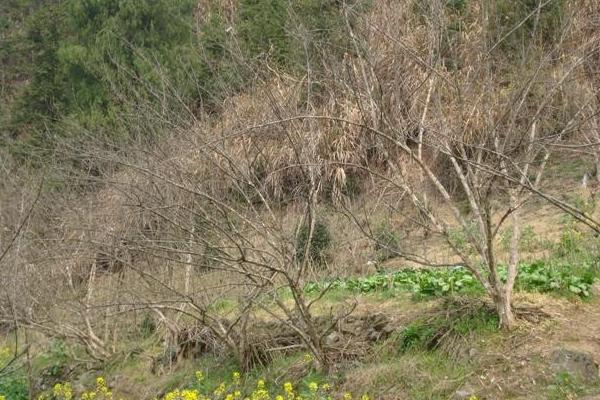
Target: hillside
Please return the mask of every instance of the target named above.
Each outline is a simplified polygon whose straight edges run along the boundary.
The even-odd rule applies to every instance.
[[[0,340],[0,400],[86,400],[517,399],[592,399],[600,397],[600,267],[598,190],[600,182],[600,9],[594,0],[443,0],[425,1],[241,0],[237,1],[27,0],[0,4]]]

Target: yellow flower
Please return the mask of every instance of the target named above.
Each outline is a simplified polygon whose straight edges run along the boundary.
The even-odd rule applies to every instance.
[[[6,359],[10,358],[11,354],[11,351],[9,347],[0,347],[0,360]],[[0,397],[0,400],[5,400],[5,398]]]
[[[285,392],[288,393],[293,393],[293,386],[291,382],[285,382],[283,386]]]
[[[195,374],[196,379],[198,382],[202,382],[204,379],[204,375],[202,371],[196,371]]]
[[[195,390],[184,390],[181,392],[181,396],[183,400],[199,400],[198,396],[198,392]]]
[[[235,371],[234,373],[233,371],[232,378],[235,385],[239,384],[241,380],[241,374],[239,372]]]
[[[6,400],[6,397],[2,395],[0,395],[0,400]]]
[[[314,393],[315,392],[317,392],[319,387],[317,383],[315,382],[310,382],[308,386],[310,391]]]
[[[103,377],[97,377],[96,382],[97,386],[100,387],[104,387],[106,385],[105,381]]]
[[[330,385],[328,383],[324,383],[323,385],[322,383],[321,389],[325,391],[329,390],[330,389]]]
[[[281,395],[277,395],[275,399],[276,400],[284,400],[284,397]],[[2,400],[2,398],[0,398],[0,400]]]
[[[58,383],[54,385],[53,389],[53,393],[54,397],[57,397],[61,395],[62,393],[62,385],[59,383]]]
[[[343,400],[352,400],[352,394],[348,392],[345,392],[343,396]]]
[[[263,379],[259,379],[257,382],[257,388],[262,389],[264,389],[265,385],[265,381]]]
[[[234,398],[239,399],[241,396],[241,392],[238,390],[234,392]]]
[[[214,393],[216,396],[220,396],[224,394],[226,390],[226,386],[225,383],[221,383],[218,387],[214,392]]]
[[[361,400],[370,400],[369,396],[367,394],[363,394],[361,398]]]
[[[312,355],[308,353],[304,354],[303,358],[306,363],[307,361],[307,363],[312,361],[313,359]]]
[[[256,389],[251,395],[251,399],[254,400],[269,400],[270,398],[269,392],[267,390],[263,389]]]

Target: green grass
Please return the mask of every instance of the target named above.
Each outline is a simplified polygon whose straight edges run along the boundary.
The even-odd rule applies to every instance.
[[[375,399],[383,397],[388,398],[406,398],[418,400],[448,399],[463,384],[465,379],[472,372],[472,367],[467,364],[454,362],[440,354],[435,352],[428,352],[416,351],[404,354],[400,357],[386,360],[370,365],[362,365],[350,372],[348,386],[352,389],[356,387],[366,387],[370,389],[371,398]]]
[[[414,321],[399,332],[391,343],[396,347],[399,354],[414,350],[436,350],[441,349],[451,352],[456,350],[453,346],[456,339],[470,338],[474,335],[481,336],[489,333],[493,334],[498,331],[498,317],[494,310],[482,303],[471,300],[464,301],[460,298],[449,298],[443,302],[440,309],[434,314]]]
[[[547,398],[550,400],[567,400],[579,397],[578,395],[583,392],[583,385],[576,379],[566,372],[556,373],[553,383],[547,387]]]

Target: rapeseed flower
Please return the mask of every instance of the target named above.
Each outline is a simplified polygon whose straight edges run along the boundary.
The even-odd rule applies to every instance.
[[[220,396],[224,394],[226,390],[226,386],[225,383],[221,383],[218,387],[219,388],[215,389],[214,393],[216,396]]]
[[[65,400],[72,400],[73,397],[72,392],[72,388],[70,384],[68,383],[60,384],[62,383],[57,383],[53,388],[53,396],[58,399]]]

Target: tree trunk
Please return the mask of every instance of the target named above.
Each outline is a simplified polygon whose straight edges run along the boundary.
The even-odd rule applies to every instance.
[[[502,330],[511,330],[515,327],[516,321],[513,311],[511,302],[511,298],[510,294],[506,291],[501,289],[497,291],[497,294],[494,299],[499,319],[499,325]]]

